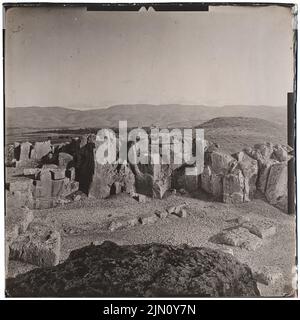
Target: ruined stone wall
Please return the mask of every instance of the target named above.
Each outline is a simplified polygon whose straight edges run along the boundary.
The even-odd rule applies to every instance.
[[[287,163],[292,156],[290,147],[268,143],[258,144],[231,155],[223,152],[214,144],[206,143],[204,166],[204,170],[191,177],[185,174],[185,165],[165,164],[118,164],[118,157],[115,163],[99,164],[96,158],[96,153],[100,142],[96,140],[94,135],[85,135],[80,138],[73,139],[67,144],[52,146],[50,141],[42,142],[37,142],[33,145],[28,142],[7,146],[7,163],[18,168],[23,168],[23,175],[15,178],[7,184],[7,188],[16,198],[19,204],[38,209],[55,206],[63,198],[79,189],[90,197],[97,198],[106,198],[113,194],[122,192],[142,194],[152,198],[162,198],[169,189],[183,189],[190,193],[203,191],[213,196],[215,200],[227,203],[239,203],[251,201],[257,192],[263,193],[269,203],[287,212]]]

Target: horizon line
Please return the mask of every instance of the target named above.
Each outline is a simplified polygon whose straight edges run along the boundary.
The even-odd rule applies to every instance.
[[[59,106],[6,106],[3,108],[7,109],[28,108],[55,108],[66,109],[76,111],[83,111],[102,110],[106,110],[113,107],[132,106],[139,106],[137,105],[146,106],[158,107],[163,106],[170,106],[195,107],[197,106],[202,107],[213,108],[234,107],[262,107],[283,108],[287,106],[285,105],[268,105],[260,104],[256,105],[244,104],[239,105],[239,104],[216,105],[194,104],[169,103],[162,104],[140,103],[134,103],[130,104],[116,104],[105,107],[96,107],[94,106],[90,108],[85,109],[75,108],[77,107]]]

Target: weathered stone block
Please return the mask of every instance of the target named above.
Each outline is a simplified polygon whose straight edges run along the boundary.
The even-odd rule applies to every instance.
[[[120,217],[113,221],[112,221],[109,227],[109,230],[113,232],[113,231],[125,228],[134,226],[138,224],[139,222],[137,217]]]
[[[25,177],[18,177],[18,178],[13,180],[13,181],[8,182],[8,189],[10,192],[19,191],[29,191],[33,184],[33,180]]]
[[[152,224],[156,222],[158,218],[156,215],[157,214],[148,213],[150,214],[144,214],[138,217],[140,218],[138,219],[140,223],[144,225],[148,224]]]
[[[246,228],[240,227],[225,230],[214,237],[214,241],[217,243],[244,248],[248,250],[255,250],[262,245],[262,240],[258,237],[249,232]]]
[[[65,178],[65,169],[63,168],[61,169],[52,169],[50,170],[51,174],[52,181],[53,180],[59,180]]]
[[[68,169],[67,169],[65,173],[65,176],[71,180],[74,181],[76,176],[75,168],[73,167]]]
[[[166,211],[162,211],[156,210],[155,213],[156,214],[158,218],[164,219],[168,217],[169,213]]]
[[[39,168],[24,168],[23,173],[25,176],[34,175],[34,176],[38,174],[41,169]]]
[[[26,208],[8,207],[6,211],[5,221],[5,225],[6,233],[9,237],[9,238],[13,238],[21,233],[24,233],[27,229],[30,223],[33,221],[34,217],[33,213],[30,209]]]
[[[260,268],[252,268],[251,267],[254,278],[256,281],[265,285],[271,285],[277,283],[282,283],[284,280],[283,275],[280,268],[275,266],[264,266]]]
[[[286,161],[281,163],[277,163],[271,166],[267,184],[266,189],[265,195],[269,203],[277,207],[286,212],[288,211],[287,196],[288,189],[287,184],[287,165]]]
[[[186,209],[182,208],[177,212],[175,213],[178,217],[182,218],[186,218],[187,217],[187,213]]]
[[[59,262],[60,256],[60,250],[61,240],[59,232],[48,229],[44,227],[45,228],[36,228],[32,230],[27,230],[24,234],[20,235],[17,239],[10,244],[10,259],[18,260],[36,265],[42,267],[56,266]]]
[[[236,172],[225,175],[223,179],[223,202],[228,203],[239,203],[244,201],[244,177],[241,171],[240,170],[236,170]]]
[[[276,232],[276,227],[272,221],[266,220],[261,220],[263,221],[258,221],[254,223],[248,222],[243,223],[242,226],[247,229],[253,234],[263,239],[267,237],[269,237],[275,234]]]
[[[65,167],[65,168],[69,165],[67,164],[73,160],[73,156],[69,154],[64,152],[60,152],[58,156],[58,161],[59,167]]]
[[[217,174],[221,173],[225,174],[230,168],[233,162],[236,162],[236,160],[231,156],[222,152],[216,151],[214,151],[210,153],[208,157],[209,159],[208,163],[210,166],[213,172]]]
[[[37,209],[39,210],[43,209],[47,209],[55,207],[58,204],[59,200],[58,198],[36,198],[35,200],[34,198],[33,209]]]

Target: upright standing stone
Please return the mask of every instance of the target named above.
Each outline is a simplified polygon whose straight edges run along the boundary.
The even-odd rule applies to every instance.
[[[265,195],[269,203],[277,207],[286,212],[287,212],[287,194],[288,190],[287,185],[287,162],[283,162],[281,163],[276,163],[271,167],[268,179]]]

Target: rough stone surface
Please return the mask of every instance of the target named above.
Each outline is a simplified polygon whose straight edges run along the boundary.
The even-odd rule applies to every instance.
[[[259,167],[259,173],[257,183],[257,189],[263,193],[265,193],[269,175],[270,171],[271,168],[273,164],[277,163],[277,161],[273,159],[267,159],[269,160],[262,161],[258,161]]]
[[[237,170],[233,173],[231,173],[224,176],[223,181],[223,202],[228,203],[240,203],[244,202],[244,201],[245,180],[241,170]]]
[[[162,219],[164,219],[168,217],[169,213],[166,211],[157,211],[159,210],[155,211],[155,213],[157,216],[158,217]]]
[[[253,234],[261,238],[262,239],[272,236],[276,233],[276,227],[273,222],[266,220],[262,220],[254,223],[248,222],[243,223],[242,226],[247,229]]]
[[[252,159],[252,158],[245,154],[244,154],[242,158],[238,161],[238,168],[242,171],[244,178],[245,187],[244,196],[244,201],[248,201],[253,198],[256,190],[256,185],[258,174],[258,165],[257,160]]]
[[[265,195],[269,203],[277,207],[286,212],[288,211],[287,194],[288,189],[287,185],[288,181],[287,163],[285,161],[281,163],[276,163],[271,167],[266,188]]]
[[[38,168],[24,168],[23,173],[26,176],[33,176],[31,175],[36,176],[40,171],[40,169]]]
[[[256,281],[265,285],[271,285],[276,283],[277,282],[283,282],[283,275],[279,267],[273,266],[264,266],[261,268],[251,268],[252,270],[253,275]]]
[[[18,260],[42,267],[47,267],[56,265],[59,263],[60,255],[60,245],[61,241],[59,232],[50,229],[44,226],[34,226],[21,235],[14,241],[10,243],[10,259]]]
[[[217,174],[213,173],[210,167],[206,165],[204,168],[203,172],[201,175],[201,188],[208,193],[213,195],[216,199],[221,199],[223,192],[223,175],[221,174]]]
[[[64,152],[60,152],[58,158],[58,165],[61,167],[66,167],[64,168],[68,167],[69,161],[70,163],[73,159],[73,156],[69,154]]]
[[[241,227],[236,227],[238,228],[232,228],[224,231],[216,235],[212,240],[217,243],[222,244],[238,247],[244,248],[248,250],[255,250],[262,245],[262,240],[258,237],[249,232],[250,231],[245,228]]]
[[[140,223],[144,225],[148,224],[152,224],[156,222],[158,218],[156,214],[148,213],[150,214],[145,213],[147,214],[140,215],[138,219]]]
[[[252,297],[259,296],[258,288],[249,267],[241,263],[230,255],[212,249],[183,246],[177,247],[159,244],[151,244],[119,246],[111,242],[106,241],[98,246],[89,246],[73,251],[65,262],[57,266],[43,269],[37,269],[7,280],[6,287],[8,296],[13,297],[83,297],[129,297],[158,297],[181,296],[204,297]]]
[[[38,142],[36,142],[34,146],[31,154],[31,158],[36,159],[34,160],[38,161],[48,154],[48,153],[52,151],[52,147],[51,142],[49,139],[48,141]]]
[[[137,225],[139,222],[137,217],[121,217],[117,219],[113,221],[112,221],[109,227],[109,230],[113,232],[114,231],[120,229],[126,228],[127,227],[131,227]]]
[[[53,169],[50,171],[51,173],[52,180],[57,180],[65,178],[65,171],[67,171],[63,168],[61,169]]]
[[[33,213],[30,209],[26,208],[8,207],[6,211],[5,222],[6,238],[10,243],[9,239],[15,239],[19,234],[24,233],[27,229],[30,223],[33,221],[34,217]]]
[[[233,157],[225,153],[223,153],[219,151],[214,151],[210,153],[208,153],[208,163],[212,169],[213,172],[217,174],[222,173],[226,173],[230,168],[233,162],[234,163],[236,161]]]

